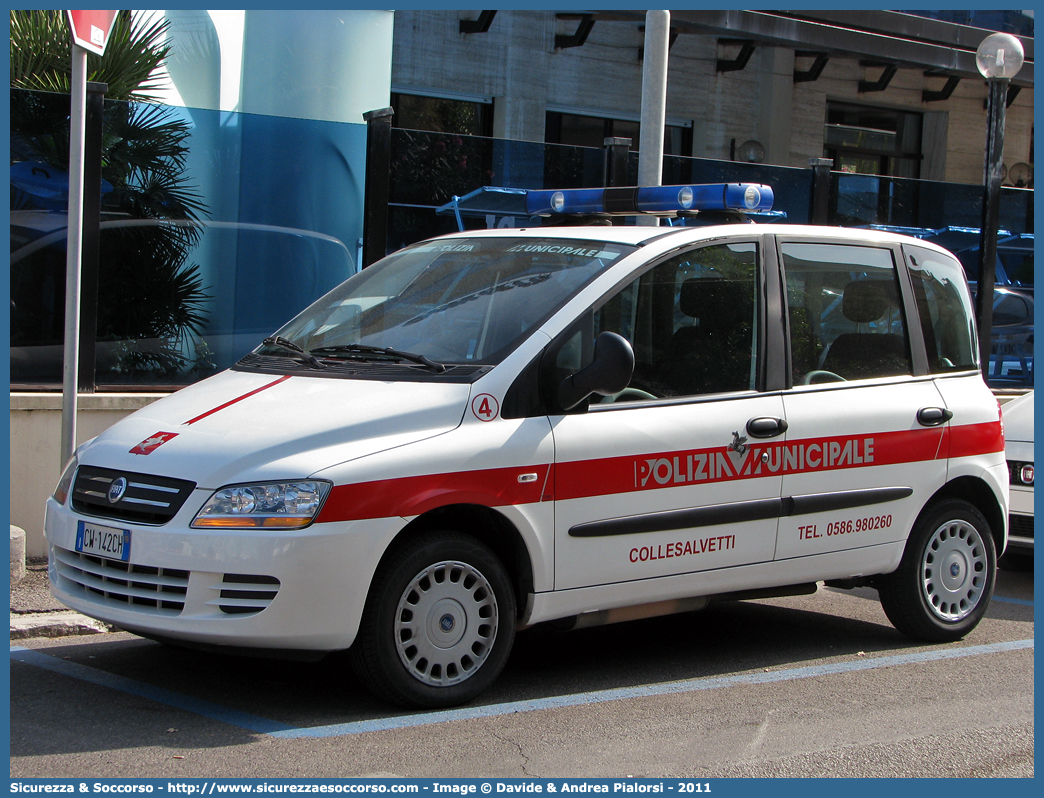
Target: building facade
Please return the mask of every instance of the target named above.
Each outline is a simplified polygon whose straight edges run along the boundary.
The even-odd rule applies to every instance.
[[[725,160],[757,160],[744,154],[743,143],[759,142],[765,164],[804,167],[810,158],[831,157],[837,170],[964,183],[982,183],[986,82],[975,70],[974,49],[989,30],[894,12],[821,12],[801,18],[776,12],[676,11],[672,13],[667,85],[667,153]],[[393,105],[413,112],[396,114],[395,126],[408,127],[426,122],[417,109],[441,100],[471,107],[486,134],[509,139],[600,146],[604,134],[636,137],[641,105],[644,12],[558,13],[551,11],[453,11],[420,9],[395,12],[392,60]],[[1033,39],[1022,36],[1027,62],[1009,94],[1004,159],[1006,166],[1033,162]]]

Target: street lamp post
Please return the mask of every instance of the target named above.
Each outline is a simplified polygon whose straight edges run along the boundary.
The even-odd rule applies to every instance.
[[[1021,69],[1024,59],[1023,47],[1016,37],[1004,33],[995,33],[985,38],[977,49],[976,60],[979,71],[987,79],[989,88],[987,107],[988,121],[984,161],[984,188],[980,242],[980,264],[976,307],[979,325],[979,341],[981,366],[984,379],[989,377],[994,289],[996,266],[996,250],[1000,205],[1000,190],[1003,173],[1002,163],[1007,90],[1009,82]]]

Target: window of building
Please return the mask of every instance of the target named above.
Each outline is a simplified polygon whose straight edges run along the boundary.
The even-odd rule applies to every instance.
[[[491,102],[461,98],[454,98],[394,92],[391,95],[391,106],[394,110],[392,125],[396,128],[488,137],[493,136],[493,107]]]
[[[862,174],[916,178],[920,177],[922,114],[891,109],[840,103],[828,102],[824,142],[824,157],[834,159],[834,170]]]
[[[640,125],[638,121],[554,111],[548,111],[546,115],[545,142],[550,143],[601,148],[606,137],[626,137],[632,139],[631,150],[637,151],[639,147]],[[667,124],[665,128],[664,143],[664,155],[691,155],[693,138],[691,126]]]

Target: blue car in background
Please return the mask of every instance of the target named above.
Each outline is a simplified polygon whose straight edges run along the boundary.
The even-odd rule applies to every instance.
[[[994,387],[1033,387],[1034,294],[1034,235],[1030,233],[1012,233],[1006,230],[998,230],[989,384]],[[901,233],[932,242],[953,252],[963,265],[973,293],[977,293],[979,271],[980,229],[954,226],[936,229],[869,224],[868,228]]]

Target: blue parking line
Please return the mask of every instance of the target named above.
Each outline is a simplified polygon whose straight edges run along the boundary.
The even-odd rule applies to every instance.
[[[132,679],[116,675],[91,667],[72,662],[21,647],[11,647],[11,660],[44,669],[70,677],[144,698],[258,733],[270,733],[293,729],[288,725],[235,710],[226,707]]]
[[[869,657],[851,661],[721,677],[712,677],[641,686],[611,689],[537,699],[312,727],[293,727],[132,680],[21,648],[11,648],[12,659],[163,703],[236,726],[282,739],[325,738],[438,724],[459,720],[483,718],[556,708],[596,704],[613,701],[685,693],[743,685],[759,685],[828,675],[947,660],[1034,648],[1033,638],[985,645],[927,651],[884,657]]]
[[[1034,600],[1028,600],[1005,597],[994,595],[991,600],[1000,602],[1032,607],[1034,607]]]

